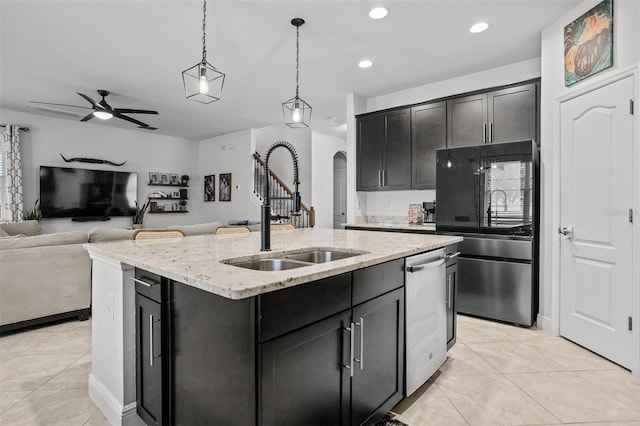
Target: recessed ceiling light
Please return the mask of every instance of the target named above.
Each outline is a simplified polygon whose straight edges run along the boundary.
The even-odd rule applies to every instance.
[[[377,7],[372,9],[369,13],[369,17],[372,19],[381,19],[387,16],[388,12],[387,8],[381,7]]]
[[[483,22],[479,22],[471,26],[469,30],[472,33],[479,33],[484,31],[488,29],[489,25],[487,23]]]
[[[366,59],[359,61],[358,66],[361,68],[368,68],[372,66],[373,64],[371,60]]]

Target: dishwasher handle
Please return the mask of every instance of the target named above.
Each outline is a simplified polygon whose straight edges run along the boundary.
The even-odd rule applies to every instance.
[[[446,259],[447,258],[443,257],[435,261],[431,261],[421,264],[414,265],[406,267],[406,271],[412,273],[416,272],[420,270],[428,269],[432,269],[440,266],[444,264]]]

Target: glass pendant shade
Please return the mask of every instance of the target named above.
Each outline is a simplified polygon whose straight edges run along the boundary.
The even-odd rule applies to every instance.
[[[220,100],[224,83],[225,75],[205,60],[182,72],[186,98],[205,104]]]
[[[303,25],[306,22],[301,18],[295,18],[291,20],[291,24],[296,27],[296,86],[295,97],[284,102],[282,104],[284,119],[286,125],[292,128],[298,128],[309,127],[311,119],[312,107],[305,101],[299,97],[299,27]]]
[[[225,74],[217,69],[207,61],[206,40],[206,0],[203,1],[202,39],[202,60],[198,63],[182,72],[183,83],[185,91],[186,98],[205,104],[208,104],[220,100],[224,83]]]
[[[299,97],[295,97],[282,103],[283,114],[286,125],[293,128],[298,128],[309,127],[311,119],[312,107],[306,102]]]

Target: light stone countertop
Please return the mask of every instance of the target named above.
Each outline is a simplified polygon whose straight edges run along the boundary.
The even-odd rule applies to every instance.
[[[261,252],[261,232],[252,232],[245,236],[229,235],[220,236],[210,235],[197,235],[174,240],[138,241],[119,241],[85,244],[85,248],[93,255],[100,255],[204,290],[231,299],[242,299],[316,280],[439,248],[462,241],[461,237],[454,236],[401,233],[387,233],[371,231],[302,228],[294,231],[271,232],[271,252]],[[334,248],[368,252],[354,257],[282,271],[258,271],[230,265],[223,263],[226,259],[248,260],[306,251],[311,248]]]

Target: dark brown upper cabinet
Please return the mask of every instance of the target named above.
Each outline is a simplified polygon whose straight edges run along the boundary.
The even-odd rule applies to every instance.
[[[411,188],[411,132],[410,107],[399,110],[388,111],[359,118],[357,122],[357,190],[363,191],[380,190],[399,190]]]
[[[412,148],[411,152],[412,170],[412,189],[436,189],[436,149],[446,148],[447,134],[447,125],[446,102],[442,101],[418,106],[411,108],[412,134]]]
[[[537,140],[537,83],[528,84],[451,99],[447,101],[447,122],[448,126],[447,147],[453,147],[524,140],[529,139]]]

